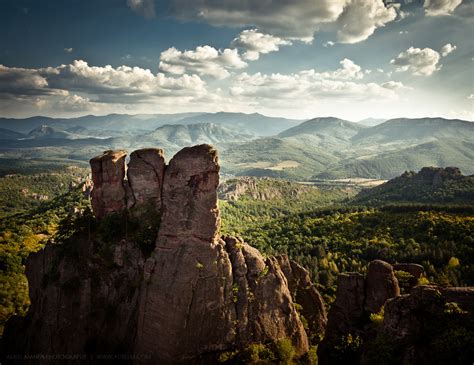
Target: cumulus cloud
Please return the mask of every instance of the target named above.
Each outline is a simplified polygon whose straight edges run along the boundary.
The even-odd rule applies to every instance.
[[[437,16],[448,15],[454,11],[462,2],[462,0],[425,0],[423,6],[425,10],[426,15],[431,16]]]
[[[396,19],[397,13],[394,6],[386,7],[382,0],[350,0],[344,8],[338,19],[339,29],[337,34],[338,40],[342,43],[357,43],[365,40],[374,33],[377,28],[382,27],[386,24]]]
[[[154,0],[127,0],[127,5],[136,13],[148,19],[156,17],[155,16],[155,9]]]
[[[0,96],[8,98],[14,95],[21,97],[29,96],[52,95],[58,95],[65,94],[61,90],[57,90],[53,88],[50,88],[47,78],[35,69],[27,69],[23,68],[7,67],[3,65],[0,65]]]
[[[173,47],[168,49],[161,53],[159,67],[161,71],[172,74],[179,75],[187,73],[210,76],[215,78],[222,79],[229,76],[229,70],[245,68],[247,64],[241,57],[236,49],[230,49],[218,50],[210,46],[198,46],[195,50],[181,51]]]
[[[400,53],[396,58],[391,60],[391,64],[393,64],[398,72],[404,72],[408,71],[415,75],[422,76],[427,76],[431,75],[436,71],[440,69],[441,65],[438,64],[440,59],[440,54],[436,51],[430,48],[425,48],[423,49],[411,47],[408,49]]]
[[[301,73],[307,74],[316,79],[347,80],[358,80],[363,78],[364,74],[360,66],[356,64],[351,60],[346,58],[341,61],[340,62],[341,67],[336,70],[332,71],[320,72],[316,72],[314,69],[306,71],[302,71]]]
[[[109,65],[101,67],[88,65],[85,61],[75,60],[72,64],[36,69],[11,68],[0,65],[0,95],[12,98],[17,98],[26,96],[35,97],[45,95],[67,96],[71,92],[80,92],[94,97],[96,101],[103,102],[132,101],[136,102],[145,101],[155,97],[173,97],[186,96],[191,97],[200,96],[206,92],[204,81],[196,75],[183,75],[179,77],[168,77],[162,73],[154,74],[149,70],[136,67],[122,66],[115,68]],[[78,103],[86,97],[73,96],[67,102]]]
[[[445,45],[441,48],[441,54],[444,58],[445,57],[458,48],[454,45],[452,45],[449,43]]]
[[[277,37],[259,32],[256,28],[242,31],[233,41],[232,44],[235,47],[242,48],[246,51],[243,55],[244,60],[254,61],[259,59],[260,54],[266,54],[272,52],[278,51],[280,46],[285,45],[291,45],[290,41]]]
[[[73,50],[72,46],[71,48],[64,48],[64,51],[68,53],[71,53]]]
[[[75,94],[73,95],[69,95],[64,98],[60,99],[55,105],[55,107],[61,110],[66,111],[72,111],[76,112],[83,111],[90,111],[94,109],[94,105],[89,98],[80,96],[80,95]]]
[[[340,29],[339,40],[346,43],[354,43],[364,40],[372,34],[376,28],[382,26],[396,18],[396,9],[392,6],[385,6],[382,0],[277,0],[255,1],[221,0],[172,0],[172,12],[179,18],[191,20],[201,20],[213,25],[234,27],[255,26],[264,33],[271,34],[287,40],[298,40],[306,42],[312,42],[315,32],[325,26],[332,25],[339,25]]]
[[[404,88],[402,83],[393,81],[383,84],[356,82],[364,76],[359,67],[351,61],[346,59],[341,62],[342,67],[338,70],[323,72],[319,72],[313,69],[290,74],[282,74],[278,73],[270,74],[257,73],[253,74],[242,73],[233,77],[229,93],[237,100],[244,100],[275,105],[274,101],[278,99],[278,105],[284,105],[289,108],[312,103],[318,100],[328,99],[341,101],[354,100],[366,101],[370,100],[391,99],[397,99],[397,90]]]

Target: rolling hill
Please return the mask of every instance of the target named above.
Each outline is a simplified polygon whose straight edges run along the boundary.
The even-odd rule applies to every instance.
[[[470,141],[474,141],[474,123],[460,120],[449,120],[441,118],[428,118],[410,119],[403,118],[389,120],[373,127],[360,130],[352,139],[354,143],[410,143],[414,141],[418,143],[447,138],[455,138]]]
[[[9,130],[4,128],[0,128],[0,139],[4,139],[15,140],[26,137],[25,136],[25,135],[21,133]]]
[[[440,118],[394,119],[372,127],[367,127],[337,118],[316,118],[297,124],[295,120],[265,117],[259,114],[227,113],[195,113],[170,115],[112,115],[100,117],[88,116],[70,119],[47,119],[51,124],[36,126],[29,136],[18,139],[3,139],[0,148],[0,168],[14,159],[30,159],[35,161],[35,169],[40,160],[76,160],[81,163],[87,161],[93,155],[107,149],[125,149],[130,150],[148,147],[161,147],[171,154],[188,145],[207,143],[213,144],[219,149],[225,174],[238,175],[281,177],[302,180],[315,179],[363,178],[390,179],[407,170],[418,170],[425,166],[458,166],[464,174],[474,174],[474,123],[458,120],[448,120]],[[30,118],[16,121],[18,129],[44,119]],[[19,132],[9,128],[2,133],[11,136],[24,136]],[[0,118],[0,127],[14,123]],[[274,136],[257,136],[266,133],[274,133]]]
[[[400,176],[392,179],[385,183],[370,189],[361,191],[351,202],[355,204],[364,204],[375,205],[391,203],[407,203],[411,204],[415,203],[456,204],[474,204],[474,176],[464,176],[457,167],[438,168],[432,167],[424,167],[418,173],[411,171],[407,171]]]

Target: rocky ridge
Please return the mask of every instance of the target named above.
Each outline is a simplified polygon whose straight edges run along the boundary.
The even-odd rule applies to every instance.
[[[221,237],[219,233],[220,217],[217,201],[217,188],[219,181],[219,164],[216,150],[207,144],[180,150],[165,167],[162,151],[157,149],[138,150],[131,154],[127,174],[125,164],[126,151],[109,151],[91,160],[93,187],[91,198],[98,231],[71,237],[67,252],[63,247],[47,246],[44,250],[30,256],[27,263],[27,274],[32,305],[25,318],[13,317],[6,325],[3,347],[16,354],[83,354],[91,362],[98,361],[97,354],[122,354],[129,359],[165,363],[213,363],[222,352],[243,349],[253,343],[274,344],[282,340],[290,340],[298,358],[309,350],[308,337],[295,300],[304,300],[303,308],[311,313],[309,331],[322,335],[327,320],[321,297],[309,280],[309,274],[286,257],[266,258],[239,238]],[[120,239],[100,234],[100,227],[109,225],[118,217],[130,215],[138,218],[138,222],[147,221],[150,211],[160,216],[160,222],[152,254],[143,251],[129,234]]]

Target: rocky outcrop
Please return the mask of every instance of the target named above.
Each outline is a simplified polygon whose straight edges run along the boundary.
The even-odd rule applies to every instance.
[[[42,251],[30,255],[26,267],[31,305],[25,318],[13,317],[7,322],[2,343],[2,351],[8,354],[32,355],[32,363],[50,364],[58,354],[72,354],[94,362],[97,354],[115,353],[119,350],[121,354],[132,353],[136,324],[136,318],[143,261],[142,253],[134,243],[123,240],[116,243],[109,262],[97,252],[97,244],[82,237],[78,237],[72,242],[68,242],[65,247],[48,246]],[[34,355],[40,355],[36,360]]]
[[[299,312],[307,322],[307,326],[306,331],[309,336],[314,339],[324,333],[327,322],[327,318],[324,300],[311,281],[308,271],[296,262],[289,260],[287,255],[281,255],[276,258],[284,274],[288,281],[288,286],[294,300],[297,303]]]
[[[394,273],[393,267],[389,264],[381,260],[375,260],[369,263],[367,276],[365,282],[366,287],[365,290],[365,301],[364,308],[367,313],[378,313],[387,299],[399,296],[400,294],[400,289],[398,285],[398,281]]]
[[[124,185],[126,151],[106,151],[101,155],[90,160],[93,184],[94,186],[91,195],[92,203],[92,207],[97,218],[101,218],[111,213],[123,211],[126,207],[126,191]]]
[[[381,260],[374,260],[369,265],[366,277],[358,273],[345,273],[338,276],[336,299],[328,314],[328,323],[324,339],[319,347],[318,352],[321,364],[330,364],[342,360],[336,358],[337,352],[333,349],[341,346],[341,341],[346,340],[348,335],[352,338],[367,338],[373,335],[370,326],[369,316],[380,311],[386,300],[400,295],[400,290],[391,265]],[[349,361],[346,357],[343,361]],[[350,361],[354,361],[351,357]]]
[[[341,363],[362,364],[423,364],[468,363],[474,356],[474,288],[443,288],[435,286],[415,286],[408,294],[400,295],[398,283],[391,265],[378,259],[369,264],[366,276],[355,273],[339,274],[336,299],[328,314],[328,322],[324,339],[318,348],[319,364],[337,364]],[[417,275],[422,275],[422,266],[414,264],[395,264],[394,268]]]
[[[409,294],[387,300],[385,304],[384,318],[375,338],[365,346],[361,360],[361,364],[368,364],[383,363],[389,360],[393,363],[410,364],[425,364],[468,363],[473,360],[474,352],[474,288],[444,288],[430,285],[414,287]]]
[[[162,205],[162,201],[161,197],[165,166],[163,150],[152,148],[148,148],[132,152],[128,166],[127,174],[128,184],[130,188],[128,207],[133,212],[143,213],[149,211],[161,212]]]
[[[216,151],[208,145],[184,149],[171,160],[165,174],[163,189],[163,215],[155,250],[145,264],[145,279],[140,302],[136,349],[137,353],[148,353],[163,363],[188,362],[198,358],[209,361],[205,356],[234,348],[241,348],[253,342],[273,342],[283,338],[290,338],[301,356],[308,348],[307,337],[295,308],[284,276],[276,260],[271,258],[264,260],[258,251],[238,240],[230,237],[220,239],[218,235],[219,217],[216,192],[219,168]],[[173,308],[172,314],[162,308]]]
[[[254,343],[272,344],[284,339],[291,340],[297,356],[305,354],[309,347],[308,338],[295,299],[302,307],[301,312],[310,323],[309,334],[322,336],[326,319],[322,298],[310,281],[306,270],[284,258],[264,257],[256,250],[236,237],[219,237],[220,216],[217,199],[217,187],[219,183],[219,164],[216,150],[207,144],[181,150],[165,167],[161,150],[142,150],[132,153],[128,171],[128,180],[124,180],[125,172],[125,151],[109,151],[91,161],[94,185],[91,202],[98,221],[90,221],[83,230],[61,245],[51,246],[29,258],[27,269],[32,304],[26,318],[12,318],[6,327],[3,348],[17,354],[86,354],[91,362],[95,362],[97,354],[119,354],[128,358],[163,364],[190,363],[213,363],[222,352],[241,350]],[[133,231],[129,220],[145,206],[162,217],[151,252],[147,247],[141,230]],[[131,214],[112,215],[128,209]]]
[[[243,198],[244,197],[249,197],[255,200],[259,200],[263,201],[275,199],[285,199],[297,198],[304,194],[317,191],[317,188],[313,186],[309,186],[288,181],[284,181],[270,178],[240,177],[241,178],[228,180],[221,183],[218,188],[218,195],[221,200],[235,201]]]

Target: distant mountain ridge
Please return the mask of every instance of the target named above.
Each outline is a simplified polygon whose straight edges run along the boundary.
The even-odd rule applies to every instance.
[[[76,127],[82,127],[91,130],[105,130],[115,132],[114,135],[119,136],[118,132],[122,133],[133,131],[150,131],[166,124],[194,124],[211,123],[239,129],[243,133],[247,133],[265,136],[277,134],[282,131],[298,124],[301,120],[270,117],[256,113],[252,114],[219,112],[220,113],[188,113],[166,114],[139,114],[135,115],[117,114],[111,114],[103,116],[98,116],[90,115],[74,118],[54,118],[38,116],[23,119],[7,118],[0,118],[0,127],[18,132],[25,133],[42,125],[47,125],[51,127],[66,130]]]
[[[220,112],[166,115],[112,115],[100,117],[87,116],[71,119],[48,119],[50,123],[43,123],[26,131],[30,136],[22,135],[24,127],[41,121],[33,118],[14,120],[0,119],[0,128],[9,127],[16,123],[16,130],[9,128],[0,129],[0,133],[5,162],[10,161],[26,150],[31,157],[63,160],[65,155],[69,159],[87,161],[87,155],[117,148],[135,149],[157,146],[173,153],[188,145],[204,143],[216,145],[221,152],[222,168],[225,173],[234,176],[262,176],[287,178],[300,180],[317,179],[363,178],[390,179],[407,170],[418,170],[425,166],[457,166],[466,174],[474,174],[474,123],[460,120],[449,120],[441,118],[395,119],[370,127],[333,117],[315,118],[298,124],[296,120],[266,117],[259,114],[227,113]]]

